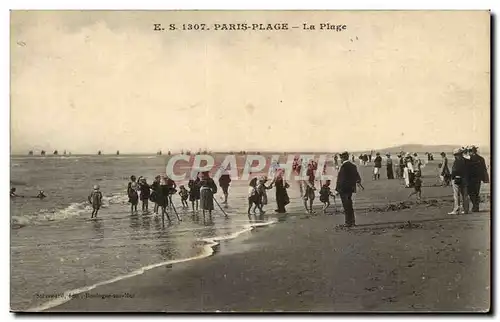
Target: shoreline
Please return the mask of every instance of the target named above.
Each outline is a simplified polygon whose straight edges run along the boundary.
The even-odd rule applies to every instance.
[[[432,208],[421,205],[408,209],[379,213],[358,213],[358,226],[351,230],[331,228],[333,223],[343,223],[343,215],[326,216],[322,215],[310,216],[291,216],[281,225],[274,225],[274,230],[253,230],[247,242],[252,246],[248,251],[210,256],[204,261],[197,262],[195,266],[193,261],[183,261],[181,265],[166,266],[167,270],[156,267],[135,276],[95,287],[98,294],[112,294],[125,293],[134,294],[133,302],[127,302],[131,299],[72,299],[64,303],[46,310],[43,312],[110,312],[135,311],[139,312],[228,311],[253,311],[257,308],[267,311],[296,311],[295,305],[304,305],[313,310],[322,310],[329,309],[327,302],[320,304],[315,300],[300,301],[290,305],[285,302],[280,301],[279,309],[270,309],[269,301],[259,300],[256,295],[251,299],[255,306],[249,307],[248,300],[241,293],[250,292],[263,298],[272,297],[275,301],[279,301],[268,293],[274,294],[274,289],[283,283],[283,278],[291,283],[288,287],[297,288],[287,277],[290,273],[300,279],[311,280],[321,289],[323,283],[331,284],[332,280],[345,286],[346,282],[323,272],[322,282],[317,284],[318,277],[309,275],[311,269],[308,265],[324,260],[340,263],[333,257],[338,256],[349,261],[367,261],[362,257],[349,258],[358,242],[352,236],[363,237],[363,245],[374,250],[373,240],[383,237],[385,246],[395,246],[389,241],[395,236],[404,237],[404,232],[414,233],[420,240],[431,242],[444,231],[442,227],[454,225],[466,229],[459,229],[461,234],[468,233],[473,225],[489,228],[489,213],[477,213],[453,217],[442,214],[446,208],[441,205]],[[364,309],[372,311],[378,307],[389,307],[396,301],[373,298],[377,306],[357,307],[355,302],[331,306],[340,312]],[[205,285],[204,292],[214,292],[220,295],[209,299],[210,305],[194,301],[198,293],[194,292],[192,288],[200,290],[196,283],[201,280],[203,284],[208,282],[211,286]],[[342,265],[338,268],[346,274],[355,273],[357,267],[366,274],[358,274],[360,279],[370,274],[365,266]],[[466,289],[470,293],[479,294],[481,306],[471,310],[485,311],[485,294],[480,293],[479,286],[475,289]],[[256,274],[266,279],[266,283],[251,279],[259,285],[248,284],[248,278]],[[448,301],[445,310],[462,310],[467,307],[454,306],[453,301]],[[335,247],[335,256],[329,258],[330,248],[324,249],[323,241]],[[434,267],[432,274],[441,274],[436,265],[424,262],[423,269],[427,272],[427,264]],[[285,269],[279,258],[287,258],[293,264]],[[324,293],[308,290],[309,297],[323,297]],[[285,275],[277,274],[272,267],[277,260],[277,269]],[[425,228],[429,228],[435,236],[428,238]],[[466,237],[464,242],[474,244],[474,240]],[[402,257],[417,254],[408,254],[405,252],[397,254]],[[374,251],[380,253],[388,250],[383,247]],[[230,274],[234,277],[233,283],[225,276]],[[233,292],[240,294],[237,300],[232,297]],[[310,248],[301,244],[310,243],[316,247]],[[399,217],[394,220],[386,220],[391,219],[395,213]],[[489,283],[489,279],[479,281],[483,284]],[[490,268],[483,265],[480,269],[484,271]],[[296,257],[309,258],[303,262]],[[385,265],[374,261],[372,265]],[[479,235],[489,240],[489,235]],[[392,254],[387,260],[394,261]],[[298,239],[299,243],[293,243],[293,239]],[[463,257],[461,262],[467,261],[467,257]],[[366,290],[361,289],[360,297]],[[446,248],[440,252],[450,252]],[[365,255],[369,258],[373,255],[369,253]],[[412,306],[411,310],[421,310]],[[447,242],[448,247],[454,243]],[[213,245],[211,255],[215,252]],[[246,284],[239,287],[235,284]],[[455,236],[445,236],[449,239]],[[390,235],[395,230],[396,234]]]
[[[238,238],[240,235],[253,230],[259,227],[264,227],[271,226],[279,222],[276,220],[272,220],[267,222],[261,222],[249,223],[245,229],[228,235],[216,236],[212,238],[199,238],[198,241],[203,243],[202,247],[203,251],[202,254],[193,257],[177,259],[153,264],[142,267],[131,272],[120,276],[88,286],[81,287],[76,289],[69,290],[57,295],[53,300],[50,300],[34,307],[21,311],[11,310],[11,312],[42,312],[54,308],[74,299],[75,298],[79,298],[78,295],[90,291],[99,287],[144,274],[148,271],[154,269],[164,266],[171,267],[175,264],[177,264],[199,260],[215,255],[217,252],[215,248],[220,245],[220,242]]]

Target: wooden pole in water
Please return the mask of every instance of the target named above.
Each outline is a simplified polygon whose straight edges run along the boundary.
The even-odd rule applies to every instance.
[[[213,199],[218,206],[224,214],[227,218],[228,217],[227,213],[226,213],[217,201],[215,197],[213,195]]]

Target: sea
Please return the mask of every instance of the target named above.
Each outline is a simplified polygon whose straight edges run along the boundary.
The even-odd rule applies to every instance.
[[[254,228],[270,229],[287,218],[275,216],[275,190],[268,190],[269,201],[264,218],[258,219],[247,215],[248,180],[235,180],[231,183],[228,208],[219,208],[216,203],[212,220],[203,220],[200,210],[199,217],[194,217],[190,209],[182,209],[179,195],[174,196],[174,205],[182,221],[178,221],[171,211],[172,222],[163,222],[161,216],[150,213],[143,214],[138,206],[139,214],[131,214],[126,191],[130,176],[144,176],[150,184],[156,175],[164,173],[168,157],[146,155],[114,156],[103,155],[99,156],[11,156],[11,184],[23,198],[12,198],[10,206],[11,242],[11,311],[39,311],[53,307],[68,301],[74,295],[89,291],[98,286],[141,274],[150,269],[190,260],[198,260],[213,255],[215,245],[250,235]],[[94,184],[99,185],[105,199],[97,220],[90,219],[92,209],[86,200]],[[289,213],[304,213],[298,184],[292,181],[289,193],[291,203],[287,208]],[[373,200],[359,195],[356,200],[356,207],[366,207],[373,204]],[[337,171],[330,159],[327,173],[335,177]],[[245,166],[244,156],[238,156],[238,172]],[[35,198],[39,190],[43,190],[48,197],[42,200]],[[381,204],[389,201],[382,191],[377,198]],[[215,198],[221,205],[223,195],[219,188]],[[408,193],[402,189],[399,199]],[[187,179],[176,183],[187,185]],[[321,204],[316,200],[316,208]]]

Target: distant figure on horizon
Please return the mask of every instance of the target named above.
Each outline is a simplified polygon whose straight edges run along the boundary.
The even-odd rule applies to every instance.
[[[358,184],[361,184],[361,178],[358,171],[356,166],[353,163],[349,162],[349,156],[348,152],[344,152],[340,155],[341,163],[340,169],[338,173],[337,181],[335,190],[340,196],[344,210],[345,218],[345,222],[344,227],[351,227],[355,226],[355,216],[353,207],[352,194],[356,192],[356,188]]]
[[[99,185],[95,185],[93,186],[93,190],[91,193],[88,197],[88,201],[92,204],[93,211],[92,212],[91,219],[93,218],[97,218],[97,215],[99,210],[102,205],[102,198],[103,198]]]

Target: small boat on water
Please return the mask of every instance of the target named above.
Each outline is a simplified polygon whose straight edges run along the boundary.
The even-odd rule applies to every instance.
[[[98,151],[98,155],[101,155],[102,154],[100,150]]]
[[[53,155],[58,155],[58,151],[56,149],[53,153]]]
[[[28,152],[28,155],[32,156],[33,155],[33,151],[32,150]]]
[[[43,149],[41,152],[41,156],[45,156],[46,154],[46,153]]]
[[[120,151],[118,149],[116,152],[116,155],[120,155]]]

